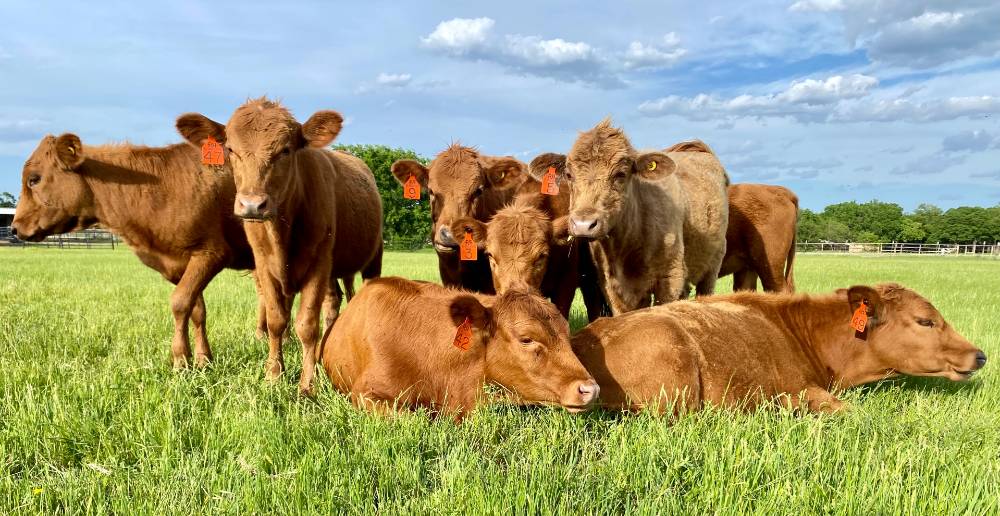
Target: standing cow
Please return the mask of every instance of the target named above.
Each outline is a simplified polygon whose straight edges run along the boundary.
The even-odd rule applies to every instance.
[[[342,116],[334,111],[319,111],[303,124],[298,123],[286,108],[265,98],[249,101],[235,111],[222,132],[218,123],[198,114],[185,115],[177,122],[180,130],[191,143],[200,144],[210,137],[225,144],[234,175],[237,190],[233,211],[241,218],[254,255],[261,292],[266,304],[269,351],[267,375],[272,380],[284,371],[282,339],[290,319],[290,300],[297,292],[302,294],[294,327],[303,347],[303,363],[299,389],[302,394],[310,394],[315,367],[315,351],[319,338],[319,314],[324,301],[334,314],[326,322],[331,325],[340,304],[340,291],[331,284],[331,278],[345,278],[370,268],[381,259],[381,202],[372,173],[361,160],[346,153],[325,150],[342,128]]]
[[[729,218],[726,253],[718,277],[734,274],[734,290],[756,290],[759,277],[765,291],[782,292],[794,292],[793,264],[795,256],[796,231],[798,212],[798,197],[788,189],[780,186],[756,184],[736,184],[729,187]]]
[[[653,304],[667,303],[687,295],[689,284],[694,284],[699,295],[712,294],[725,253],[728,212],[726,188],[729,181],[724,168],[708,146],[699,141],[680,143],[661,152],[637,152],[623,131],[612,126],[608,118],[592,129],[579,135],[568,156],[554,155],[549,160],[570,183],[572,190],[569,230],[573,236],[589,239],[601,286],[613,314],[617,315]]]
[[[486,222],[497,211],[513,199],[516,189],[526,179],[525,164],[511,157],[496,157],[483,155],[473,148],[455,143],[444,150],[427,166],[413,160],[399,160],[392,164],[391,172],[402,185],[412,176],[430,194],[433,244],[438,256],[440,274],[443,285],[462,287],[476,292],[495,293],[487,257],[480,254],[477,261],[461,261],[458,252],[463,235],[452,235],[451,224],[459,218],[469,217]]]
[[[186,143],[155,148],[125,144],[97,146],[84,146],[76,135],[67,133],[57,137],[45,136],[25,164],[22,175],[22,190],[12,227],[17,237],[30,241],[39,241],[50,235],[99,225],[119,235],[131,248],[140,260],[176,286],[169,299],[175,327],[171,348],[174,368],[187,367],[192,358],[188,333],[188,321],[193,322],[195,339],[194,363],[198,366],[206,365],[212,357],[205,327],[206,312],[202,291],[222,268],[253,269],[253,257],[240,222],[228,207],[236,196],[232,172],[226,166],[202,165],[200,152]]]

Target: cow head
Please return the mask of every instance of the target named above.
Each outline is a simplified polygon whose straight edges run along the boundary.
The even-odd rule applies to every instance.
[[[210,135],[225,146],[226,159],[232,167],[237,192],[234,204],[234,214],[246,220],[266,220],[274,217],[276,207],[285,196],[294,169],[293,165],[297,152],[306,148],[324,148],[334,140],[342,127],[343,119],[339,113],[332,111],[319,111],[303,124],[299,124],[287,109],[275,102],[263,98],[249,101],[235,111],[221,134],[220,125],[200,115],[185,115],[178,120],[178,129],[189,142],[200,146],[206,136]]]
[[[461,235],[454,235],[451,230],[452,223],[460,218],[467,217],[482,219],[490,197],[495,197],[518,186],[524,179],[524,164],[511,157],[497,157],[480,155],[475,149],[456,144],[441,152],[427,167],[414,160],[400,160],[393,163],[391,170],[395,178],[403,185],[412,175],[429,194],[433,224],[432,239],[436,250],[440,252],[451,252],[457,249]]]
[[[12,225],[13,232],[19,238],[30,241],[39,241],[48,236],[90,226],[97,222],[97,212],[92,191],[82,175],[81,168],[85,160],[81,141],[76,135],[67,133],[57,137],[45,136],[26,162],[22,172],[22,188]]]
[[[553,245],[566,245],[568,240],[567,217],[561,217],[553,221],[543,212],[530,204],[519,201],[497,212],[487,224],[469,217],[459,219],[451,225],[451,234],[459,236],[470,230],[474,239],[489,258],[495,290],[500,293],[515,289],[539,291],[547,268],[549,254]]]
[[[459,296],[451,303],[451,313],[456,326],[468,318],[476,328],[486,332],[485,376],[487,381],[498,384],[512,391],[525,403],[558,404],[573,412],[585,410],[598,398],[599,387],[574,354],[570,345],[568,324],[551,303],[537,295],[517,290],[498,296],[492,307],[486,308],[470,295]]]
[[[532,175],[538,179],[552,166],[571,186],[569,229],[573,236],[595,239],[605,238],[619,222],[636,182],[658,182],[672,175],[676,167],[672,159],[663,152],[636,152],[621,129],[612,127],[610,119],[605,119],[592,129],[579,135],[568,156],[557,154],[544,154],[533,160],[531,167]]]
[[[867,304],[868,321],[866,342],[873,368],[917,376],[940,376],[955,381],[967,380],[987,362],[985,354],[956,332],[931,303],[914,291],[895,284],[881,284],[874,287],[855,286],[848,289],[847,296],[852,313],[863,303]]]

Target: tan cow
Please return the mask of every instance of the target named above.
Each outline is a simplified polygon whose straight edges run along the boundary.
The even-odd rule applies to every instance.
[[[188,321],[193,322],[195,339],[194,364],[205,365],[212,357],[205,327],[205,305],[201,292],[222,268],[249,269],[253,267],[253,257],[240,222],[226,205],[236,197],[231,170],[224,166],[201,165],[200,152],[185,143],[163,147],[148,147],[125,144],[96,146],[84,146],[76,135],[67,133],[57,137],[45,136],[25,164],[22,175],[22,190],[12,227],[18,238],[36,242],[50,235],[99,225],[121,236],[144,264],[155,270],[176,286],[169,300],[175,326],[171,347],[174,367],[186,367],[192,357],[188,333]]]
[[[548,160],[571,183],[572,195],[569,229],[572,235],[588,239],[602,289],[614,315],[655,304],[670,302],[687,296],[689,284],[696,285],[698,295],[712,294],[725,251],[728,214],[727,196],[728,176],[713,152],[702,142],[683,142],[661,152],[637,152],[623,131],[612,126],[608,118],[592,129],[580,134],[568,156],[554,155]],[[536,177],[542,172],[533,170]]]
[[[760,404],[775,401],[793,408],[804,408],[816,412],[836,412],[845,405],[831,392],[899,375],[936,376],[958,381],[968,379],[986,363],[986,355],[957,333],[928,301],[915,292],[895,284],[881,284],[873,287],[856,286],[827,295],[739,293],[674,303],[592,323],[572,338],[574,350],[601,386],[601,404],[607,407],[681,412],[697,410],[708,404],[751,409]],[[864,302],[868,319],[862,333],[851,326],[854,314]]]
[[[225,144],[234,175],[237,191],[232,209],[241,218],[257,264],[257,275],[266,305],[269,351],[266,373],[269,379],[277,378],[284,370],[281,342],[290,318],[290,299],[301,292],[300,306],[296,316],[295,329],[303,348],[303,367],[299,385],[300,392],[310,394],[315,364],[315,349],[319,339],[319,314],[324,302],[333,314],[326,322],[330,326],[340,305],[339,291],[328,287],[331,278],[351,277],[381,258],[381,202],[372,173],[360,159],[346,153],[325,150],[341,130],[342,116],[332,111],[319,111],[303,124],[299,124],[287,110],[276,102],[262,98],[249,101],[235,111],[222,133],[218,132],[219,124],[197,114],[185,115],[178,120],[178,128],[191,143],[199,144],[210,136]]]
[[[403,185],[412,175],[420,184],[422,189],[428,192],[431,204],[432,226],[432,241],[438,256],[439,270],[443,284],[486,293],[494,293],[488,261],[485,256],[479,256],[477,261],[462,262],[459,258],[458,247],[463,235],[452,235],[451,224],[459,218],[470,217],[480,221],[488,221],[494,213],[512,200],[517,187],[526,179],[526,165],[511,157],[497,157],[480,154],[476,149],[456,143],[439,153],[427,167],[414,160],[400,160],[393,163],[391,170],[395,178]]]
[[[332,329],[325,337],[320,351],[324,368],[335,387],[351,397],[356,405],[385,412],[394,405],[407,407],[425,406],[461,417],[481,402],[484,383],[497,384],[513,392],[521,403],[560,405],[573,412],[586,409],[599,395],[599,387],[573,354],[569,342],[569,326],[552,304],[538,296],[515,290],[499,296],[491,296],[393,277],[370,281],[346,308]],[[470,329],[469,338],[456,344],[459,328],[467,322]]]
[[[792,191],[780,186],[757,184],[734,184],[728,188],[729,206],[726,253],[718,277],[734,274],[734,290],[756,290],[759,277],[765,291],[782,292],[794,292],[794,279],[793,268],[795,255],[796,229],[798,213],[798,198]]]

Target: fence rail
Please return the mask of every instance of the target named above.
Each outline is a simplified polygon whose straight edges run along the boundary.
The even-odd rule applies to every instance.
[[[0,246],[16,246],[51,247],[67,249],[80,248],[90,249],[95,248],[108,248],[113,249],[122,242],[120,238],[107,230],[99,229],[90,229],[50,236],[39,242],[26,242],[15,237],[9,227],[0,227]]]
[[[796,252],[812,253],[875,254],[948,255],[952,256],[965,255],[1000,257],[1000,242],[980,242],[969,244],[915,243],[892,242],[888,243],[819,242],[800,242],[796,244]]]

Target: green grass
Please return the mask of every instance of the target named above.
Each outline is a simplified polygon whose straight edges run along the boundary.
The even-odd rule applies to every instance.
[[[288,344],[290,375],[276,387],[262,380],[266,345],[253,338],[256,304],[251,279],[229,270],[206,290],[210,337],[217,360],[208,370],[174,373],[169,366],[170,319],[167,300],[171,287],[127,251],[0,249],[0,513],[324,513],[514,512],[519,513],[850,513],[861,514],[942,513],[985,514],[1000,510],[1000,374],[992,363],[966,385],[934,379],[899,379],[843,393],[855,410],[838,417],[801,416],[769,409],[749,414],[712,410],[670,421],[645,414],[629,416],[598,412],[575,417],[559,410],[490,406],[476,412],[461,425],[411,412],[387,419],[356,411],[321,377],[316,401],[297,399],[298,344]],[[800,255],[796,277],[801,291],[824,291],[859,283],[895,280],[926,294],[960,332],[1000,360],[1000,261],[948,257],[892,258]],[[388,253],[384,273],[436,281],[436,265],[433,253]],[[578,329],[585,319],[578,305],[571,321]]]

